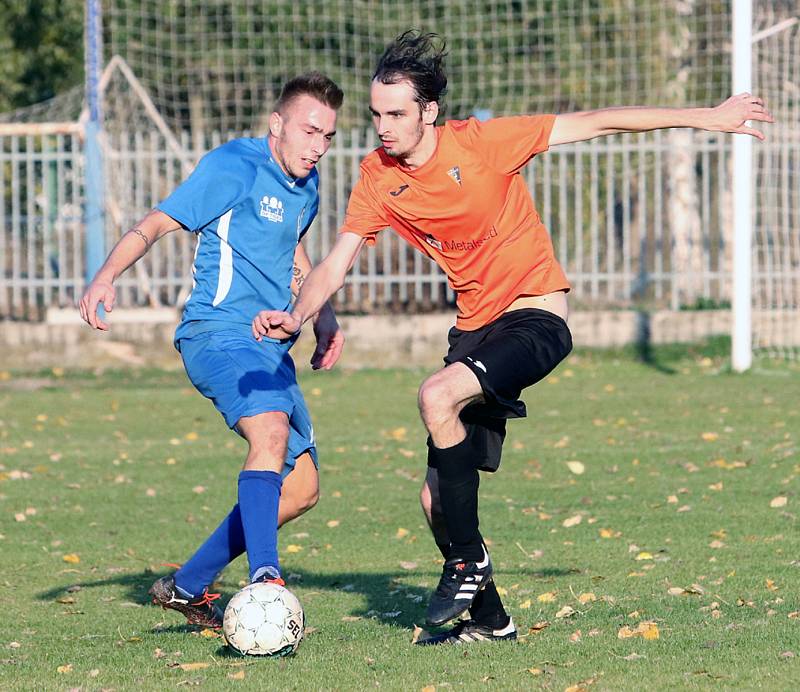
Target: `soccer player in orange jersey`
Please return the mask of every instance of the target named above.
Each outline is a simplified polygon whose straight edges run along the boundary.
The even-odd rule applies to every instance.
[[[507,419],[526,416],[520,392],[545,377],[571,350],[567,302],[568,284],[520,171],[533,157],[553,146],[618,133],[680,127],[749,134],[763,140],[763,133],[746,125],[746,120],[773,121],[762,100],[749,94],[734,96],[714,108],[671,108],[623,107],[555,115],[534,115],[436,123],[447,82],[443,64],[445,53],[435,35],[408,31],[391,43],[380,59],[371,83],[370,108],[381,146],[364,158],[338,238],[329,255],[309,275],[291,312],[261,311],[253,320],[254,337],[290,337],[341,285],[364,243],[374,244],[377,234],[388,226],[444,269],[457,298],[457,324],[450,332],[445,367],[424,380],[419,391],[419,412],[428,431],[428,473],[420,496],[432,533],[445,559],[442,578],[428,605],[427,624],[440,626],[469,610],[471,618],[422,643],[458,643],[516,638],[516,628],[504,609],[493,581],[492,565],[479,531],[478,510],[479,470],[492,472],[498,468]]]

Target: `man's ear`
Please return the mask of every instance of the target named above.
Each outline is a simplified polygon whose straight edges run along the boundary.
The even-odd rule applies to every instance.
[[[280,137],[283,128],[284,122],[282,116],[276,111],[271,113],[269,120],[269,130],[271,135],[276,138]]]
[[[422,116],[424,124],[431,125],[435,123],[439,113],[439,107],[438,103],[434,101],[427,102],[422,110]]]

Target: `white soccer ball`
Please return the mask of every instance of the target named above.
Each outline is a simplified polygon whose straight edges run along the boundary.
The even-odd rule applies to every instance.
[[[238,652],[245,655],[276,656],[286,656],[294,654],[302,639],[304,631],[304,614],[301,604],[294,594],[284,587],[273,583],[255,583],[247,586],[234,595],[224,611],[223,630],[228,645]]]

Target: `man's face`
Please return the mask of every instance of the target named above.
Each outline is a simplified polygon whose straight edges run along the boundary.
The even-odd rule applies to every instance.
[[[291,100],[282,114],[275,112],[270,116],[270,132],[275,157],[285,172],[294,178],[304,178],[308,176],[318,161],[328,150],[335,132],[337,116],[336,110],[324,104],[311,96],[303,94]]]
[[[385,151],[391,157],[406,158],[413,154],[425,135],[425,125],[435,122],[438,107],[434,104],[429,104],[422,112],[418,103],[415,99],[415,93],[412,85],[407,79],[394,84],[386,84],[373,80],[370,93],[370,108],[375,128]]]

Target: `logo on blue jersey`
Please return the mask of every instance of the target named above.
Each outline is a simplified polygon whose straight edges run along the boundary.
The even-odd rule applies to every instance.
[[[260,216],[266,218],[272,222],[279,223],[283,222],[284,215],[283,202],[276,197],[266,195],[261,199],[260,206]]]

